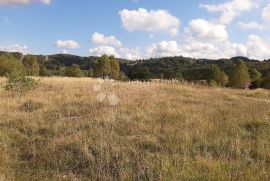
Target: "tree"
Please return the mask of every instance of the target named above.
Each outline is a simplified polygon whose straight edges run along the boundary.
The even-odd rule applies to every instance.
[[[216,65],[213,65],[211,69],[209,78],[210,80],[210,85],[226,86],[228,84],[229,78],[227,74]]]
[[[129,77],[134,80],[134,79],[137,80],[135,79],[139,80],[143,80],[147,81],[151,79],[149,78],[151,78],[152,74],[149,69],[148,67],[137,67],[130,73]]]
[[[232,68],[231,73],[229,80],[229,82],[232,87],[239,88],[245,88],[250,85],[251,82],[248,70],[248,68],[244,61],[241,60]]]
[[[107,55],[104,55],[99,58],[94,70],[94,77],[101,77],[103,78],[108,77],[117,80],[120,78],[120,64],[118,60],[113,56],[108,57]]]
[[[175,79],[181,81],[183,80],[183,76],[181,72],[170,70],[166,70],[168,71],[165,71],[162,75],[164,79],[170,80]]]
[[[221,72],[220,83],[219,81],[220,86],[223,86],[224,87],[228,84],[229,80],[229,76],[223,71]]]
[[[108,59],[110,59],[111,67],[111,78],[117,80],[120,78],[120,65],[118,60],[113,56],[112,56]]]
[[[50,72],[48,71],[45,65],[40,65],[40,70],[39,75],[42,76],[51,76]]]
[[[4,54],[0,55],[0,76],[7,76],[5,75],[9,74],[15,70],[18,72],[23,72],[25,71],[23,66],[20,62],[20,61],[16,59],[11,55],[7,54]]]
[[[209,79],[212,80],[213,80],[219,85],[221,81],[222,72],[218,66],[217,65],[213,65],[210,72],[210,75]]]
[[[261,79],[262,75],[261,72],[259,72],[256,68],[252,68],[254,69],[251,69],[249,73],[251,81],[254,82]]]
[[[111,65],[110,60],[108,56],[104,54],[104,55],[99,58],[96,66],[94,70],[94,75],[95,77],[99,77],[106,78],[104,77],[109,76],[110,78],[111,72]]]
[[[23,64],[26,70],[26,74],[29,75],[39,75],[40,69],[40,68],[37,57],[33,55],[29,55],[25,56],[23,60]]]
[[[83,74],[82,70],[81,70],[79,65],[75,64],[71,65],[73,66],[67,68],[66,71],[66,75],[70,77],[82,77],[83,75]]]
[[[175,75],[175,74],[172,70],[168,70],[164,72],[163,75],[164,79],[169,80],[170,80],[174,79]]]
[[[122,81],[126,81],[130,80],[128,76],[126,76],[124,72],[120,72],[120,78]]]
[[[259,88],[261,85],[262,79],[261,81],[262,73],[260,72],[255,68],[254,68],[252,69],[251,69],[249,73],[251,81],[251,88]]]
[[[264,77],[263,78],[262,83],[262,87],[268,89],[270,89],[270,70],[268,70],[268,71]]]

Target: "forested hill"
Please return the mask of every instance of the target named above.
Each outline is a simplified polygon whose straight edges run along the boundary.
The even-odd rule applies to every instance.
[[[141,68],[148,68],[153,78],[159,78],[163,74],[174,74],[181,73],[186,80],[194,80],[205,79],[207,76],[212,65],[217,65],[226,72],[234,65],[237,61],[242,60],[247,64],[249,68],[255,68],[264,74],[268,70],[270,69],[270,59],[262,61],[249,59],[245,57],[236,57],[229,59],[220,59],[216,60],[202,59],[196,59],[179,56],[180,57],[174,57],[154,58],[134,61],[119,59],[120,63],[121,71],[123,72],[131,78],[135,77],[134,72]],[[54,55],[47,56],[41,55],[35,55],[37,58],[39,63],[44,66],[49,70],[56,72],[60,70],[64,67],[69,67],[74,64],[76,64],[80,66],[82,70],[89,70],[94,69],[97,62],[98,58],[93,56],[85,57],[78,56],[65,54],[58,54]],[[20,53],[9,53],[18,59],[22,59],[23,55]],[[6,52],[0,52],[0,55],[8,53]]]

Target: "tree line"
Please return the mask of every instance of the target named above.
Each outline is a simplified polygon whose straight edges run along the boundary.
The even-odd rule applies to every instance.
[[[192,81],[201,80],[206,81],[209,86],[216,86],[240,88],[265,88],[270,89],[270,68],[262,72],[253,66],[254,67],[250,67],[245,63],[247,62],[240,59],[231,63],[226,65],[229,60],[221,63],[218,61],[205,61],[199,62],[189,58],[182,58],[180,62],[173,57],[169,58],[144,60],[132,62],[128,62],[120,63],[120,60],[112,56],[105,55],[98,57],[88,65],[83,60],[84,64],[71,64],[67,66],[55,63],[53,64],[48,61],[41,61],[38,56],[32,55],[26,55],[20,57],[5,53],[7,54],[0,54],[0,77],[10,73],[14,70],[24,72],[25,75],[32,76],[56,76],[79,77],[101,77],[103,78],[108,77],[117,80],[141,80],[148,81],[151,79],[163,79],[170,80],[175,79],[181,81]],[[183,67],[186,69],[181,69]]]

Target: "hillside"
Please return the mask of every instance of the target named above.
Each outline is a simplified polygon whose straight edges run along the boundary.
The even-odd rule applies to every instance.
[[[196,59],[183,57],[174,57],[154,58],[143,60],[131,61],[129,60],[119,59],[121,68],[121,71],[131,78],[132,78],[132,72],[136,71],[137,68],[142,67],[148,67],[151,72],[152,78],[160,78],[162,74],[166,74],[166,72],[170,72],[179,73],[183,75],[184,79],[189,80],[194,80],[207,79],[210,70],[212,65],[217,65],[228,73],[229,70],[237,61],[242,60],[247,64],[249,68],[257,68],[261,73],[265,74],[267,70],[270,70],[270,60],[261,61],[257,60],[252,60],[245,57],[234,57],[230,59],[220,59],[216,60],[200,59]],[[83,57],[71,55],[63,54],[58,54],[56,55],[45,56],[43,55],[36,55],[38,58],[40,64],[45,65],[48,70],[57,71],[64,67],[69,67],[73,64],[76,64],[80,66],[82,70],[89,70],[94,69],[98,58],[93,56],[87,57]],[[16,58],[20,59],[23,55],[19,53],[12,53]],[[8,52],[0,52],[0,54],[6,53]]]
[[[107,99],[101,103],[97,100],[100,81],[89,78],[42,78],[39,88],[21,96],[0,89],[0,180],[163,180],[270,180],[270,91],[260,89],[253,91],[213,88],[171,83],[142,83],[104,82],[101,86],[106,95],[113,93],[119,98],[119,104],[111,107]]]

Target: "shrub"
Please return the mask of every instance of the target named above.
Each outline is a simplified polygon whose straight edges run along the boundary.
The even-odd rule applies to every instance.
[[[73,64],[72,66],[67,68],[66,71],[66,76],[71,77],[83,77],[84,74],[83,74],[82,70],[81,70],[79,65]]]
[[[2,54],[4,55],[0,55],[0,76],[5,76],[5,75],[10,73],[15,70],[23,72],[24,71],[24,67],[23,66],[18,59],[15,59],[12,55],[8,54]]]
[[[4,88],[9,91],[13,91],[20,92],[28,91],[34,89],[38,86],[38,81],[37,81],[32,78],[27,76],[23,73],[15,70],[10,73],[6,75],[7,79],[5,83]]]

